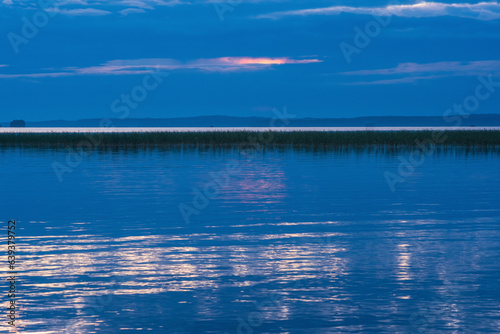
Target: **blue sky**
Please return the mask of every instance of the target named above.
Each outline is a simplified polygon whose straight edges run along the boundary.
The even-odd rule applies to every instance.
[[[442,2],[355,0],[123,0],[101,1],[95,0],[27,1],[4,0],[0,4],[0,73],[2,121],[14,119],[41,120],[119,117],[124,107],[129,109],[128,117],[173,117],[207,115],[273,116],[272,109],[287,106],[289,113],[302,117],[350,117],[374,115],[441,115],[455,103],[461,103],[478,87],[478,77],[492,75],[494,81],[500,81],[500,4],[496,2]],[[500,113],[500,88],[483,102],[473,113]]]

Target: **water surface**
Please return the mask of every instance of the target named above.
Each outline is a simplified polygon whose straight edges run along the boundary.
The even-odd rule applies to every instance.
[[[17,220],[19,275],[18,291],[19,317],[17,331],[24,333],[231,333],[459,333],[497,332],[500,324],[500,194],[500,156],[494,153],[440,152],[430,156],[394,186],[393,192],[386,181],[386,172],[396,174],[410,152],[389,153],[383,152],[269,150],[248,154],[227,150],[97,150],[80,161],[71,161],[66,150],[0,150],[2,188],[0,221]],[[72,165],[58,178],[53,167]],[[4,320],[0,326],[3,333],[10,330]]]

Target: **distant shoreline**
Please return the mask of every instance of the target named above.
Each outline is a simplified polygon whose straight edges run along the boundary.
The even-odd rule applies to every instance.
[[[386,127],[46,127],[24,127],[0,128],[0,134],[3,133],[163,133],[175,133],[194,132],[198,133],[209,132],[239,132],[243,131],[252,132],[266,132],[270,131],[279,132],[346,132],[369,131],[436,131],[444,130],[445,131],[474,131],[493,130],[500,131],[500,126],[479,126],[475,127],[465,126],[460,127],[442,126],[388,126]]]
[[[50,132],[38,133],[22,132],[12,133],[0,132],[0,147],[73,147],[85,149],[123,147],[167,147],[178,146],[201,147],[219,147],[228,146],[241,148],[292,147],[360,147],[375,146],[408,147],[451,146],[476,147],[500,147],[500,129],[465,128],[455,129],[426,127],[425,129],[399,130],[374,130],[361,129],[346,131],[313,131],[309,130],[293,131],[284,131],[264,129],[257,131],[241,130],[235,129],[227,130],[197,131],[127,132],[90,132],[73,133],[67,132]]]
[[[44,121],[18,120],[24,122],[25,126],[41,128],[54,127],[62,128],[67,127],[97,127],[101,126],[124,127],[164,127],[169,128],[178,127],[264,127],[284,125],[291,127],[399,127],[409,126],[413,127],[458,126],[466,127],[471,126],[483,127],[488,126],[500,126],[500,114],[468,114],[425,116],[367,116],[343,118],[306,118],[287,113],[285,109],[281,111],[276,111],[264,117],[252,116],[230,116],[214,115],[187,117],[161,118],[100,118],[73,120],[48,120]],[[5,128],[10,126],[10,121],[0,123]]]

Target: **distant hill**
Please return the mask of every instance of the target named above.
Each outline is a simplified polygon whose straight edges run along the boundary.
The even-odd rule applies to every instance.
[[[271,118],[257,117],[206,116],[201,116],[197,117],[173,118],[149,118],[137,119],[131,118],[122,120],[118,119],[112,119],[112,127],[208,127],[212,126],[217,127],[268,127],[271,123]],[[372,117],[342,118],[295,118],[289,119],[287,126],[300,126],[304,127],[323,126],[329,126],[342,127],[346,126],[361,127],[400,126],[454,126],[456,122],[446,122],[442,116],[374,116]],[[82,120],[72,121],[56,120],[52,121],[26,122],[26,127],[98,127],[100,123],[101,119],[84,119]],[[462,118],[462,126],[500,126],[500,114],[478,114],[476,115],[471,115],[467,118]],[[10,122],[5,122],[0,124],[4,127],[8,127]],[[278,121],[275,126],[279,126],[282,124]]]

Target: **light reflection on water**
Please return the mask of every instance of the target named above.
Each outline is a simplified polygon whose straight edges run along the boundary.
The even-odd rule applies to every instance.
[[[377,332],[412,333],[427,332],[496,332],[500,323],[500,266],[497,260],[500,254],[500,157],[496,154],[443,152],[432,156],[391,193],[383,173],[398,170],[398,156],[373,152],[331,152],[267,151],[251,160],[234,152],[210,151],[117,151],[90,155],[59,183],[51,167],[53,161],[65,161],[65,150],[2,150],[0,173],[5,189],[1,196],[2,214],[18,220],[19,300],[19,333],[124,333],[142,331],[157,333],[306,333]],[[239,170],[210,202],[186,225],[178,208],[179,203],[192,203],[194,187],[201,189],[212,180],[211,173],[220,174],[231,160],[238,162]],[[0,330],[9,331],[4,321]]]

